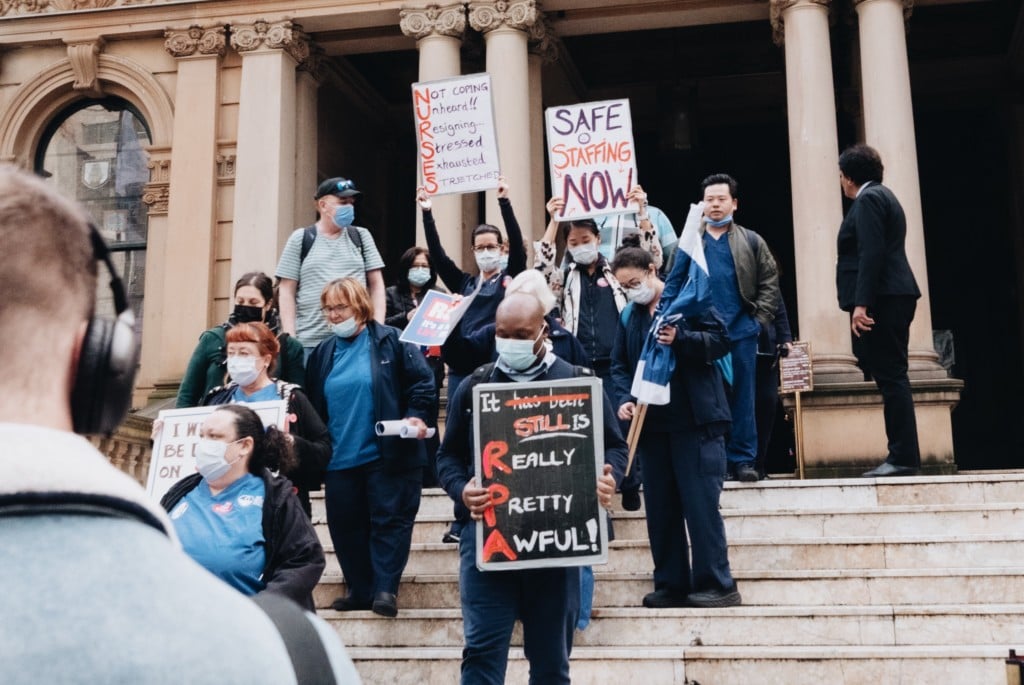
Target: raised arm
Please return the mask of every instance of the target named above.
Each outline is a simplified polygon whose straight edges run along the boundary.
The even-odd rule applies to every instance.
[[[515,216],[509,198],[509,187],[502,176],[499,180],[497,192],[499,205],[509,245],[509,263],[506,271],[508,275],[514,277],[526,269],[526,256],[521,229]]]
[[[432,213],[432,202],[426,192],[425,188],[421,187],[417,189],[417,200],[422,212],[425,236],[429,253],[437,274],[445,285],[452,293],[461,294],[463,290],[465,281],[470,275],[460,269],[456,263],[448,256],[441,242]]]

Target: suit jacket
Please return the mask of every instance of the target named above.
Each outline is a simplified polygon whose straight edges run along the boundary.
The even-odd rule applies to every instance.
[[[841,225],[838,236],[838,256],[836,278],[837,293],[840,308],[848,312],[861,305],[871,308],[879,296],[912,296],[916,298],[921,295],[907,259],[905,248],[906,220],[901,206],[892,191],[883,185],[872,183],[854,200]]]

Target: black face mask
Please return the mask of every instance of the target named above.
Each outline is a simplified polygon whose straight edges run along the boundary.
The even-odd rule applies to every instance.
[[[264,311],[262,307],[239,305],[235,305],[233,315],[237,322],[242,323],[262,322]]]

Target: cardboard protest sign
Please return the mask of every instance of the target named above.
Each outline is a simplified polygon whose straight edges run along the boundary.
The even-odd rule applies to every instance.
[[[436,346],[444,344],[452,330],[461,318],[469,304],[475,296],[476,291],[468,296],[452,295],[433,290],[427,292],[413,316],[400,336],[401,341],[423,346]]]
[[[487,571],[549,567],[582,566],[607,563],[608,536],[607,522],[596,495],[596,483],[603,466],[603,397],[600,379],[589,377],[544,382],[479,384],[473,388],[476,472],[483,487],[491,491],[494,506],[487,510],[477,530],[477,567]]]
[[[195,450],[200,438],[200,430],[204,419],[223,404],[161,411],[157,419],[163,422],[162,430],[154,441],[146,490],[158,501],[178,480],[196,472]],[[288,429],[287,400],[272,400],[245,404],[257,413],[265,426],[274,425],[286,433]]]
[[[561,215],[554,218],[559,221],[629,212],[627,195],[637,180],[637,176],[629,100],[622,99],[548,108],[545,113],[552,196],[562,198],[566,203]]]
[[[485,73],[412,84],[413,109],[417,136],[419,163],[418,167],[419,181],[429,195],[476,192],[497,187],[500,168],[496,140],[490,74]]]

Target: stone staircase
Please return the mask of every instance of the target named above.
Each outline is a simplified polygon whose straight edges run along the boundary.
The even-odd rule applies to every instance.
[[[722,498],[732,568],[745,602],[741,608],[644,610],[639,599],[651,589],[651,562],[642,512],[615,513],[616,536],[608,565],[596,568],[595,606],[591,626],[576,635],[571,665],[574,683],[713,684],[888,683],[1006,683],[1004,660],[1010,647],[1024,647],[1024,473],[981,473],[886,480],[775,480],[753,484],[728,483]],[[367,684],[428,685],[458,683],[462,636],[455,546],[439,543],[451,515],[451,501],[439,490],[425,490],[411,554],[399,596],[400,617],[386,620],[369,612],[338,613],[328,607],[345,589],[324,522],[322,500],[314,499],[314,519],[328,555],[327,570],[316,592],[316,604],[344,641]],[[507,683],[527,683],[528,673],[518,626],[513,638]]]

